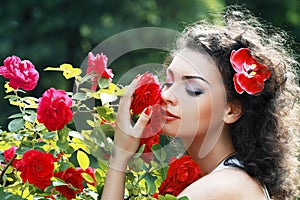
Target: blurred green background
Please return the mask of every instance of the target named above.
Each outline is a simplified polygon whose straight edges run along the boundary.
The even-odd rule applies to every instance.
[[[88,53],[104,40],[116,34],[129,29],[148,26],[161,27],[181,31],[185,25],[206,16],[210,10],[219,10],[226,5],[239,4],[249,9],[258,16],[287,31],[298,43],[300,39],[300,0],[239,0],[121,0],[25,0],[2,0],[0,8],[0,57],[1,63],[7,56],[16,55],[23,59],[30,59],[40,73],[40,79],[37,87],[28,94],[39,98],[48,87],[54,87],[58,89],[72,90],[73,80],[65,80],[60,72],[43,72],[44,68],[50,66],[54,67],[66,62],[76,66],[80,66]],[[145,63],[160,63],[164,60],[162,54],[149,51],[132,52],[112,63],[110,67],[121,66],[123,70]],[[8,105],[7,101],[3,99],[5,95],[3,86],[5,79],[0,76],[0,124],[5,131],[8,122],[7,117],[17,111],[14,107]],[[114,71],[116,79],[121,71]]]

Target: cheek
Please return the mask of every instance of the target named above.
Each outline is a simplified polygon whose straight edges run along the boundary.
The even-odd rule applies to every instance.
[[[225,106],[225,100],[224,96],[220,96],[220,91],[215,91],[215,93],[208,93],[198,98],[193,101],[186,101],[182,105],[182,118],[179,130],[180,137],[187,137],[191,138],[192,137],[199,136],[203,138],[208,134],[206,133],[214,132],[219,129],[219,126],[221,126],[223,121]]]
[[[195,98],[190,98],[190,101],[186,100],[185,101],[182,105],[182,119],[180,124],[179,131],[178,133],[180,137],[187,138],[192,138],[196,136],[203,135],[207,132],[211,119],[211,110],[212,112],[211,105],[211,98],[208,96],[201,96],[203,97]]]

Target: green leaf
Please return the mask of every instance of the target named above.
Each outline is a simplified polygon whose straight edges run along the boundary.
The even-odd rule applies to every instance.
[[[76,138],[81,140],[84,141],[84,137],[83,136],[80,132],[75,131],[71,131],[67,134],[71,137]]]
[[[23,155],[25,152],[30,150],[31,149],[31,145],[29,148],[29,146],[25,146],[24,143],[25,142],[22,142],[20,147],[16,150],[16,154],[19,155]]]
[[[156,176],[153,176],[150,174],[145,177],[144,178],[147,184],[148,190],[149,188],[149,193],[152,194],[154,194],[156,191],[156,185],[154,183],[157,178]]]
[[[177,198],[175,196],[168,194],[165,195],[166,200],[177,200]]]
[[[56,132],[47,132],[43,134],[43,139],[51,139],[55,137],[57,135]]]
[[[137,159],[133,159],[129,164],[130,168],[134,170],[133,171],[139,172],[143,171],[143,167],[144,161],[140,158],[135,158]]]
[[[110,106],[98,106],[96,109],[96,111],[101,117],[102,118],[109,122],[113,122],[115,119],[116,115],[113,108]]]
[[[154,144],[151,148],[155,157],[160,161],[163,162],[166,160],[167,156],[166,152],[165,151],[161,146],[160,144]]]
[[[86,181],[92,183],[94,182],[94,180],[89,174],[85,173],[81,173],[81,174]]]
[[[114,127],[108,124],[103,124],[99,127],[102,129],[103,133],[105,133],[105,135],[109,137],[113,137],[114,135],[114,131],[115,131]]]
[[[32,123],[35,121],[36,117],[36,115],[24,115],[23,118],[24,120]]]
[[[90,163],[88,156],[82,151],[78,151],[77,154],[77,160],[79,164],[80,167],[85,170],[86,169],[87,169]]]
[[[160,195],[158,196],[158,200],[166,200],[166,198],[164,196]]]
[[[138,150],[136,154],[135,154],[133,158],[138,158],[143,154],[146,144],[143,144]]]
[[[167,176],[168,166],[167,164],[166,166],[159,169],[161,176],[162,180],[165,180]]]
[[[12,194],[12,193],[7,192],[3,190],[3,187],[0,187],[0,199],[3,200],[24,200],[21,196]]]
[[[58,140],[56,142],[57,148],[58,146],[61,150],[65,151],[68,150],[69,146],[69,145],[68,141],[64,141]]]
[[[11,132],[16,132],[23,128],[24,126],[24,119],[22,118],[18,118],[13,120],[8,124],[8,130]]]
[[[177,200],[189,200],[189,198],[185,196],[183,197],[181,197]]]
[[[17,113],[15,114],[14,114],[8,117],[8,119],[21,118],[25,115],[22,113]]]
[[[85,93],[77,93],[73,95],[72,99],[79,100],[85,100],[87,98]]]
[[[108,88],[110,83],[110,80],[106,78],[101,77],[98,81],[98,86],[102,89]]]
[[[56,179],[52,182],[53,186],[64,186],[69,185],[62,180],[57,178],[54,178]]]
[[[62,142],[66,141],[68,137],[69,129],[65,126],[63,129],[58,131],[59,140],[63,141]]]
[[[94,175],[97,183],[100,183],[101,182],[103,178],[98,170],[96,170],[95,173],[95,175]]]

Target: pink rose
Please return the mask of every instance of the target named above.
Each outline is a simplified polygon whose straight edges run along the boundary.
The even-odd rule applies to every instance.
[[[107,64],[108,58],[103,54],[96,54],[96,56],[94,56],[92,52],[89,52],[88,57],[88,67],[86,73],[89,74],[94,73],[94,75],[91,80],[92,80],[92,90],[96,90],[97,89],[98,81],[101,77],[109,79],[111,81],[114,75],[112,72],[112,70],[107,68]]]
[[[72,119],[72,110],[71,112],[72,101],[65,91],[61,90],[57,90],[53,88],[49,88],[43,95],[39,100],[39,103],[37,111],[37,120],[45,125],[47,129],[51,131],[60,130]]]
[[[18,57],[13,55],[14,56],[8,57],[4,60],[4,66],[0,66],[0,75],[8,79],[10,79],[9,84],[9,86],[15,89],[21,88],[27,91],[32,90],[36,87],[38,79],[39,79],[39,74],[35,68],[35,67],[29,60],[25,60],[21,61],[22,60]]]
[[[18,147],[14,146],[11,147],[3,152],[5,161],[8,162],[15,156],[16,151]]]

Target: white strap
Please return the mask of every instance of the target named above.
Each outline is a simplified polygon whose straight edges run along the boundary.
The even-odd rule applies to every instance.
[[[271,200],[269,193],[265,185],[263,185],[263,190],[267,200]]]

